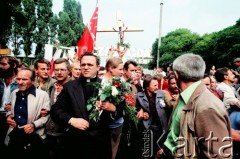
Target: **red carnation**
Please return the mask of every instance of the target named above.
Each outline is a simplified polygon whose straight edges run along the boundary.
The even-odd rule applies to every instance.
[[[120,87],[122,86],[119,82],[113,81],[112,84],[113,86]]]
[[[125,94],[123,95],[126,100],[128,101],[133,99],[133,97],[131,95]]]
[[[130,100],[128,104],[130,104],[128,105],[134,107],[135,105],[135,101],[133,100],[131,102]]]

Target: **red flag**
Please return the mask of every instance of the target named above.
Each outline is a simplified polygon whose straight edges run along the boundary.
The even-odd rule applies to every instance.
[[[60,55],[62,51],[61,49],[56,49],[56,51],[55,51],[53,56],[50,62],[50,76],[54,76],[54,61],[58,58],[60,58]]]
[[[50,76],[52,77],[53,76],[54,68],[53,69],[54,65],[53,67],[54,61],[54,57],[53,57],[50,62]]]
[[[81,38],[78,42],[77,44],[78,50],[77,55],[78,53],[78,58],[80,58],[80,57],[83,53],[87,51],[88,52],[93,52],[94,47],[94,43],[96,39],[97,24],[98,20],[98,6],[97,6],[93,14],[89,24],[87,26]]]

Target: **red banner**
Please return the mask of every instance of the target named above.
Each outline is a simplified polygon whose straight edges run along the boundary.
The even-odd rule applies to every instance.
[[[78,54],[78,58],[80,58],[83,53],[86,52],[93,52],[94,49],[94,45],[96,38],[97,25],[98,19],[98,6],[97,6],[93,14],[89,24],[87,26],[81,38],[78,42],[77,45],[78,49],[77,54]]]

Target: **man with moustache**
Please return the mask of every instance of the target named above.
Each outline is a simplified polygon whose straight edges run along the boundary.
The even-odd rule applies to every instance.
[[[179,96],[180,90],[177,85],[176,78],[174,73],[170,73],[167,78],[168,78],[168,87],[164,89],[165,94],[165,98],[166,102],[169,107],[174,107],[178,104],[177,103]]]
[[[6,116],[5,118],[6,112],[6,110],[10,109],[9,97],[10,97],[11,92],[13,92],[16,88],[17,90],[17,85],[15,77],[16,77],[17,69],[19,64],[18,60],[14,57],[10,56],[0,56],[0,126],[1,124],[0,133],[0,150],[2,150],[5,148],[4,141],[5,137],[7,132],[8,126],[6,122]],[[6,105],[7,103],[7,107],[5,107]]]
[[[149,75],[144,78],[143,85],[143,87],[144,91],[140,92],[138,92],[137,99],[136,107],[140,110],[137,115],[138,118],[141,119],[141,126],[144,128],[142,132],[142,138],[143,140],[147,138],[144,134],[148,134],[148,138],[151,143],[152,146],[147,149],[145,148],[144,141],[142,141],[142,157],[145,158],[154,159],[157,152],[159,148],[158,147],[158,141],[159,137],[164,135],[166,133],[168,120],[166,111],[168,108],[164,100],[164,91],[158,89],[158,78],[150,75]]]
[[[225,108],[229,111],[231,111],[231,106],[235,106],[239,108],[238,109],[240,108],[240,100],[235,96],[234,87],[231,85],[234,83],[234,79],[235,75],[233,74],[232,70],[226,67],[222,67],[224,68],[219,68],[215,73],[215,77],[216,79],[219,83],[217,87],[217,88],[221,90],[223,94],[223,102],[225,106]]]
[[[57,159],[64,158],[63,154],[64,150],[64,141],[65,129],[61,128],[57,123],[53,122],[51,118],[50,117],[46,125],[46,140],[45,140],[48,147],[49,153],[49,157],[52,159]],[[54,104],[56,101],[58,96],[62,90],[64,84],[71,80],[70,75],[69,77],[71,67],[69,62],[67,59],[63,58],[59,58],[54,61],[54,66],[53,64],[56,81],[50,88],[49,90],[50,94],[50,106]]]
[[[231,124],[231,128],[233,141],[233,158],[239,158],[240,152],[240,140],[238,140],[240,136],[239,130],[240,130],[239,124],[240,124],[239,116],[240,114],[240,100],[237,98],[236,97],[234,93],[234,87],[232,87],[232,83],[233,85],[235,75],[233,74],[232,70],[226,67],[221,68],[217,69],[215,75],[216,79],[219,83],[217,87],[222,91],[223,95],[223,99],[222,99],[226,109],[228,110]],[[237,135],[237,139],[236,137]]]

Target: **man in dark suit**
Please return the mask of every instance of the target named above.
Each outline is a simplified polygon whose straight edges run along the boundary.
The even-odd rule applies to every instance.
[[[80,57],[81,75],[79,79],[71,81],[65,84],[55,104],[52,105],[51,110],[51,118],[56,122],[67,128],[66,137],[66,157],[70,158],[74,158],[78,157],[85,159],[93,159],[102,158],[106,159],[111,158],[111,150],[109,129],[108,126],[112,116],[117,115],[117,109],[112,103],[106,102],[107,103],[104,108],[104,110],[99,121],[97,122],[89,122],[88,116],[91,112],[88,112],[86,107],[87,101],[90,97],[96,97],[98,94],[98,90],[94,86],[86,84],[89,82],[101,82],[101,80],[97,77],[97,73],[99,69],[99,61],[98,57],[91,53],[86,52]]]

